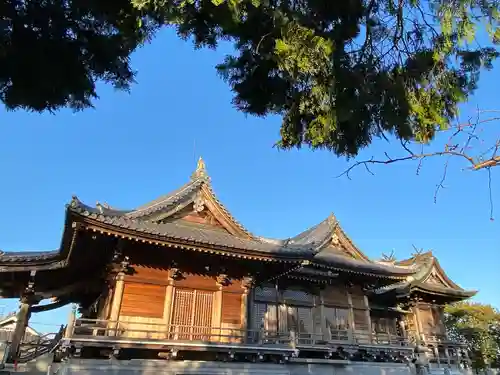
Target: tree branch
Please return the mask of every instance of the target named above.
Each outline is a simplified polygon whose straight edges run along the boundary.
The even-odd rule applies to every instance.
[[[465,161],[468,170],[475,171],[486,170],[488,173],[488,182],[490,206],[490,219],[493,220],[493,203],[491,181],[491,168],[500,166],[500,135],[495,141],[486,142],[479,137],[480,126],[489,123],[496,122],[500,125],[500,117],[491,117],[484,119],[480,118],[483,113],[500,112],[500,111],[486,111],[477,109],[476,115],[476,119],[469,118],[467,122],[454,125],[445,130],[438,130],[437,135],[445,133],[450,133],[446,142],[432,151],[424,152],[424,145],[416,142],[401,141],[401,147],[404,152],[403,156],[391,157],[386,151],[383,158],[377,158],[373,157],[366,160],[356,161],[340,174],[337,177],[345,176],[350,179],[350,173],[356,168],[363,165],[370,174],[375,175],[369,167],[376,164],[385,165],[407,161],[418,161],[417,169],[416,173],[419,174],[422,167],[422,162],[426,159],[434,157],[446,157],[443,172],[440,180],[436,186],[434,194],[434,201],[437,202],[437,196],[441,189],[445,188],[444,184],[448,173],[449,163],[452,158],[457,158]],[[472,145],[476,143],[490,145],[485,149],[477,151]],[[436,139],[431,145],[431,147],[439,143]],[[418,148],[418,152],[412,149]]]

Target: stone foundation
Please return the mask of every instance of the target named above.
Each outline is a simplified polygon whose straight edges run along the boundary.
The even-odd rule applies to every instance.
[[[412,367],[403,364],[381,363],[356,363],[342,364],[331,361],[320,363],[295,363],[281,364],[253,363],[207,362],[199,361],[167,361],[149,360],[113,361],[84,359],[80,360],[72,359],[62,364],[57,374],[63,375],[413,375]]]

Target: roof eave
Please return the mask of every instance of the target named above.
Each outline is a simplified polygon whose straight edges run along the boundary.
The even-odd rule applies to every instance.
[[[79,229],[78,224],[74,222],[70,208],[67,206],[65,217],[65,223],[62,236],[61,243],[59,250],[52,251],[30,252],[10,252],[5,252],[0,255],[0,272],[25,271],[28,269],[38,271],[57,269],[65,267],[75,242],[76,233]]]

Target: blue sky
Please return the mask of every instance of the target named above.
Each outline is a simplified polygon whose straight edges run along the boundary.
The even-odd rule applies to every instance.
[[[477,300],[500,307],[500,298],[497,292],[500,236],[499,221],[489,221],[489,198],[487,173],[462,171],[460,163],[450,165],[446,187],[434,204],[434,190],[442,175],[443,159],[425,161],[419,177],[415,174],[416,164],[404,163],[374,168],[375,177],[358,168],[350,179],[335,177],[349,166],[347,162],[326,152],[297,151],[283,152],[272,147],[279,135],[280,118],[259,119],[242,115],[232,107],[229,87],[217,77],[214,66],[223,59],[224,51],[194,50],[190,43],[182,42],[170,31],[164,31],[154,42],[134,54],[133,66],[140,72],[131,93],[117,93],[107,86],[100,89],[101,99],[96,102],[96,109],[77,113],[62,111],[54,115],[1,111],[0,134],[0,173],[2,184],[0,199],[0,248],[4,250],[49,250],[59,248],[65,205],[75,193],[82,201],[93,204],[98,200],[122,208],[133,208],[172,190],[186,182],[195,167],[198,156],[204,157],[216,193],[237,219],[253,232],[263,236],[284,238],[293,235],[318,222],[334,212],[344,229],[366,254],[374,258],[393,250],[398,258],[409,257],[414,247],[433,250],[450,277],[465,288],[480,289]],[[466,115],[478,105],[484,109],[500,109],[495,95],[500,75],[498,70],[484,75],[474,99],[462,110]],[[36,328],[50,331],[49,324],[64,324],[69,311],[65,309],[33,316]],[[493,197],[500,221],[500,169],[492,171]],[[393,148],[379,141],[361,156],[367,157]],[[5,300],[0,302],[4,312],[14,311],[17,301]],[[493,141],[491,128],[487,136]]]

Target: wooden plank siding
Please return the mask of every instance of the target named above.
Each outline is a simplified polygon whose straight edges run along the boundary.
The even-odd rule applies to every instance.
[[[175,287],[194,289],[201,290],[209,290],[214,291],[219,290],[219,286],[218,286],[215,278],[207,276],[192,274],[186,274],[184,279],[176,281],[174,282]]]
[[[221,319],[222,323],[225,323],[240,327],[242,323],[242,293],[226,292],[225,290],[222,295],[222,310]]]
[[[195,274],[183,274],[183,278],[179,280],[171,280],[169,270],[153,268],[140,265],[132,265],[134,272],[130,275],[125,276],[124,289],[121,301],[119,319],[121,330],[126,337],[163,338],[183,340],[199,340],[206,341],[215,340],[237,342],[241,341],[242,335],[241,330],[246,321],[246,303],[243,299],[245,295],[240,280],[233,280],[228,286],[221,286],[214,277]],[[148,330],[156,332],[130,332],[130,330]]]
[[[125,276],[125,281],[130,281],[134,282],[139,283],[162,285],[168,285],[169,279],[169,270],[150,267],[145,266],[141,265],[132,265],[133,273]]]
[[[338,307],[348,307],[347,291],[345,287],[338,285],[340,286],[330,286],[326,287],[323,291],[323,300],[325,306]]]
[[[164,310],[166,293],[166,286],[160,285],[149,284],[126,281],[125,284],[120,311],[120,315],[125,316],[131,316],[155,318],[163,318],[163,314]]]

